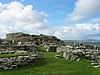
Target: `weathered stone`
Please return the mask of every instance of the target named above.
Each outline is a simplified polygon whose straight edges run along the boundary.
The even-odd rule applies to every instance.
[[[44,58],[44,53],[42,52],[38,52],[38,57],[36,58],[42,59],[40,58]]]
[[[66,57],[67,55],[67,53],[65,51],[63,54],[63,57]]]
[[[32,56],[18,56],[18,57],[4,58],[0,58],[0,68],[5,69],[3,70],[11,69],[15,68],[19,66],[24,66],[32,63],[35,64],[36,64],[37,60],[36,57]]]
[[[5,70],[9,69],[10,68],[4,65],[2,68]]]
[[[62,56],[60,55],[55,55],[54,58],[62,58]]]
[[[93,62],[95,63],[91,63],[91,66],[96,67],[94,68],[99,68],[100,67],[100,63]]]
[[[81,59],[82,58],[77,58],[76,62],[77,61],[80,61]]]

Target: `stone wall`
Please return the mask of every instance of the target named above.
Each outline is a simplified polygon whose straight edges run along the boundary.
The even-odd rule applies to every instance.
[[[38,59],[36,54],[37,50],[35,46],[28,46],[24,45],[26,46],[20,45],[21,46],[17,45],[19,46],[15,45],[2,45],[0,48],[0,69],[4,69],[4,70],[17,68],[18,67],[32,64],[32,65],[36,64]]]
[[[80,49],[82,48],[78,49],[80,48],[76,49],[70,47],[64,46],[66,47],[63,46],[61,47],[59,47],[57,52],[63,53],[62,54],[62,55],[66,60],[75,61],[80,61],[80,59],[85,58],[83,59],[88,59],[92,61],[91,64],[93,67],[100,67],[100,50],[88,49]]]
[[[26,46],[20,45],[16,46],[18,45],[4,45],[0,47],[0,52],[3,52],[1,51],[8,53],[6,52],[11,52],[12,50],[12,52],[16,51],[20,50],[18,51],[24,51],[22,50],[26,51],[31,52],[36,52],[37,50],[36,46],[28,46],[24,45]]]
[[[14,40],[15,42],[18,41],[16,42],[21,41],[29,41],[31,39],[31,35],[22,33],[23,32],[17,32],[19,33],[14,33],[6,34],[6,40]]]
[[[32,64],[33,65],[35,65],[37,63],[37,59],[36,55],[31,55],[29,56],[20,56],[16,57],[4,58],[0,58],[0,69],[5,69],[3,70],[12,69],[19,67]]]
[[[36,35],[31,35],[20,32],[18,33],[14,33],[6,34],[6,40],[14,40],[16,42],[31,42],[29,41],[34,42],[37,44],[50,43],[56,44],[59,45],[64,45],[64,42],[56,37],[55,36],[43,35],[44,34]]]

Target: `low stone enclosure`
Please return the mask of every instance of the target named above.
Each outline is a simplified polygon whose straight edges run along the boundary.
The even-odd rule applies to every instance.
[[[18,45],[1,45],[0,48],[0,69],[5,69],[3,70],[12,69],[19,67],[27,65],[31,65],[29,64],[34,65],[36,64],[38,60],[37,56],[38,56],[36,53],[36,47],[34,46],[20,45],[16,46]]]
[[[62,49],[61,46],[58,50],[60,51],[57,52],[60,52],[62,57],[63,57],[67,60],[72,61],[80,61],[82,58],[91,60],[91,66],[96,67],[100,67],[100,50],[96,50],[84,49],[72,49],[66,48],[66,47]],[[62,50],[60,50],[60,49],[61,49]]]
[[[4,70],[17,68],[18,67],[28,65],[30,64],[35,65],[37,63],[37,59],[35,55],[31,56],[33,55],[29,56],[20,56],[16,57],[4,58],[0,58],[0,69],[4,69]]]
[[[4,53],[2,50],[3,54],[0,55],[0,69],[5,69],[3,70],[12,69],[22,66],[29,65],[29,64],[34,65],[37,63],[37,55],[35,54],[29,53],[26,51],[17,51],[14,53],[12,53],[9,51],[11,53],[5,54]]]
[[[4,46],[0,46],[0,69],[9,70],[7,69],[12,69],[23,66],[30,65],[35,65],[38,61],[38,59],[44,58],[44,56],[43,52],[41,52],[37,51],[37,47],[35,46],[20,45],[16,46],[17,45],[2,45]]]

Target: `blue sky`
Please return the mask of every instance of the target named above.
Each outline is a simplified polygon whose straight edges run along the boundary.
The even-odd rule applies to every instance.
[[[7,3],[14,1],[16,1],[20,2],[25,5],[33,5],[33,9],[37,10],[38,11],[43,11],[49,14],[51,16],[47,17],[48,21],[49,19],[50,25],[62,25],[66,22],[63,21],[65,20],[67,15],[73,11],[74,3],[75,5],[75,0],[0,0],[0,2]]]
[[[72,12],[74,6],[75,0],[25,0],[27,1],[23,2],[25,5],[29,4],[33,5],[33,8],[39,11],[43,11],[47,13],[48,13],[49,17],[46,18],[49,20],[51,26],[52,25],[59,25],[57,26],[62,25],[65,23],[64,21],[67,15],[68,14]]]
[[[22,32],[32,34],[40,34],[53,35],[58,37],[58,38],[71,40],[71,39],[75,40],[80,39],[100,39],[100,5],[100,0],[0,0],[0,31],[0,37],[2,37],[4,38],[6,33],[18,32]]]

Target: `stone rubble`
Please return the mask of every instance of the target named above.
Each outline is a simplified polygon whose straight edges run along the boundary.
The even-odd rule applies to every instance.
[[[18,54],[23,53],[30,53],[30,55],[25,56],[21,56],[21,55],[16,57],[4,58],[0,58],[0,69],[4,69],[4,70],[16,68],[22,66],[28,65],[30,64],[34,64],[32,65],[36,64],[38,59],[44,58],[44,56],[43,52],[39,52],[37,51],[37,47],[35,46],[40,45],[42,44],[45,48],[46,48],[47,52],[57,52],[61,53],[61,57],[60,55],[55,55],[55,58],[59,58],[63,57],[67,60],[72,61],[79,61],[83,58],[88,59],[92,61],[91,64],[93,67],[100,67],[100,50],[96,49],[96,47],[95,45],[95,49],[86,49],[86,47],[85,46],[77,45],[73,44],[75,45],[65,45],[63,41],[54,36],[42,35],[44,34],[36,35],[31,35],[20,32],[16,33],[14,33],[6,34],[6,39],[0,39],[0,55],[3,54],[13,54],[20,53]]]
[[[44,58],[44,53],[42,52],[38,52],[38,54],[37,58],[39,59]]]
[[[91,60],[92,61],[94,62],[91,62],[91,66],[96,67],[100,67],[100,50],[89,49],[79,48],[80,47],[76,48],[73,48],[73,46],[60,46],[62,47],[58,47],[57,52],[61,53],[62,54],[62,58],[63,56],[66,60],[75,61],[80,61],[82,58]]]
[[[37,63],[37,59],[36,55],[32,56],[20,56],[16,57],[4,58],[0,58],[0,69],[5,69],[3,70],[12,69],[19,67],[31,64],[34,65]]]
[[[23,53],[28,54],[29,52],[29,55],[25,56],[20,56],[22,55],[15,57],[8,57],[10,58],[6,57],[2,57],[2,59],[0,56],[0,69],[4,69],[4,70],[16,68],[21,66],[30,65],[28,64],[33,64],[33,65],[37,63],[37,59],[38,60],[42,58],[44,58],[44,54],[43,52],[39,52],[37,46],[38,45],[44,44],[42,45],[47,46],[45,45],[50,46],[52,43],[52,46],[47,48],[50,48],[50,50],[55,49],[56,51],[56,47],[61,46],[59,45],[64,45],[64,42],[56,37],[54,36],[42,35],[44,34],[37,35],[33,35],[27,34],[20,32],[17,33],[12,33],[6,34],[6,39],[0,39],[0,55],[7,54],[5,55],[10,54],[25,54]],[[55,45],[55,47],[51,47],[53,46]]]

